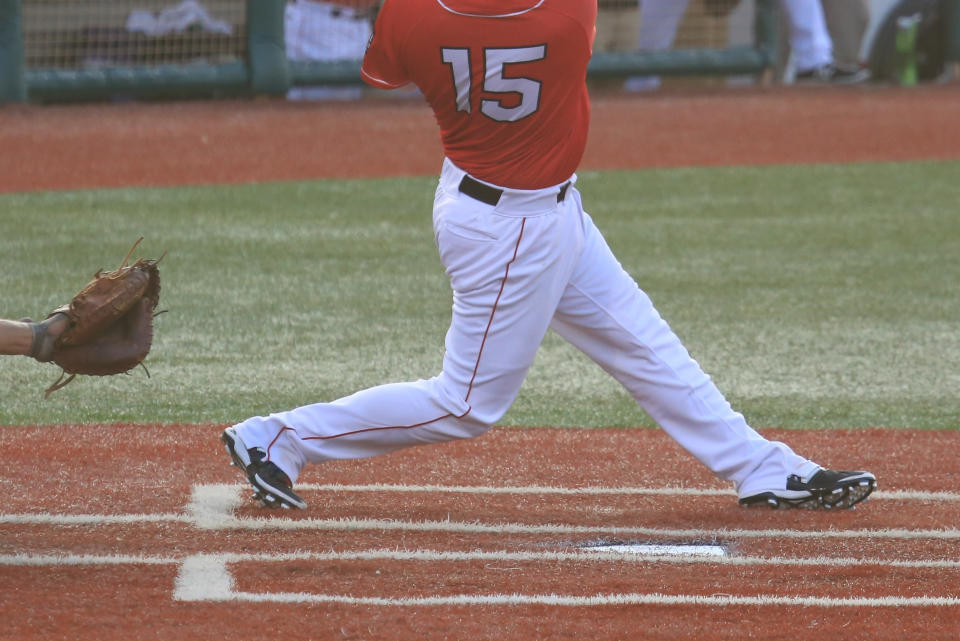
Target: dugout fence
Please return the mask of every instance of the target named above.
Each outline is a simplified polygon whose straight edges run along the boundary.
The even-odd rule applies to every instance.
[[[296,87],[357,85],[365,37],[359,37],[374,15],[376,0],[337,0],[340,7],[312,2],[326,14],[291,24],[291,2],[281,0],[0,0],[0,102],[54,102],[92,100],[271,95],[283,95]],[[634,29],[626,17],[636,10],[636,0],[599,0],[601,17],[610,21],[604,33],[626,28],[625,42],[599,42],[587,73],[593,78],[619,78],[632,75],[695,76],[763,75],[777,66],[779,24],[777,0],[742,0],[734,13],[720,16],[710,13],[704,0],[694,0],[671,48],[657,51],[636,51]],[[960,0],[939,0],[948,8],[948,59],[960,62]],[[337,29],[354,39],[349,43],[337,41]],[[313,37],[315,42],[303,49],[297,41]]]

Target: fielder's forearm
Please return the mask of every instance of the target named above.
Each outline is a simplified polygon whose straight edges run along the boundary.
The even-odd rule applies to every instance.
[[[33,340],[33,331],[30,324],[21,322],[0,319],[0,354],[7,355],[27,355],[30,353]]]

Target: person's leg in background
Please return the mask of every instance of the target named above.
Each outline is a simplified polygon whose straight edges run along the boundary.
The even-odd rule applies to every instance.
[[[640,5],[639,18],[640,22],[637,34],[637,49],[641,51],[663,51],[672,47],[681,21],[689,4],[689,0],[641,0]],[[626,80],[624,87],[627,91],[644,91],[657,89],[660,85],[660,76],[633,76]]]
[[[826,24],[823,8],[819,0],[781,0],[781,6],[784,11],[789,31],[789,39],[794,68],[798,77],[833,64],[833,45]]]
[[[793,80],[799,83],[813,82],[818,83],[851,84],[862,82],[869,77],[869,73],[862,69],[841,67],[836,64],[833,39],[828,28],[823,5],[819,0],[780,0],[787,21],[793,73]],[[856,4],[862,0],[842,0],[847,4]]]
[[[822,0],[822,4],[827,27],[833,42],[833,50],[834,64],[838,69],[849,70],[860,70],[863,66],[861,51],[864,36],[868,26],[870,17],[869,10],[866,0]]]

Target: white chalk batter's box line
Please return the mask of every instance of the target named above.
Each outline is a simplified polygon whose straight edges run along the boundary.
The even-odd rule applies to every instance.
[[[960,561],[835,558],[732,557],[692,553],[692,548],[660,553],[648,551],[639,553],[636,546],[628,551],[588,549],[564,552],[460,552],[425,550],[367,550],[347,552],[280,554],[198,554],[182,557],[107,555],[0,555],[0,565],[43,566],[84,565],[177,565],[179,569],[173,596],[178,601],[324,603],[387,606],[522,605],[540,604],[564,606],[669,604],[721,606],[758,605],[844,607],[960,606],[960,597],[948,596],[849,598],[753,595],[710,595],[617,593],[586,596],[550,594],[471,594],[406,597],[359,596],[305,593],[254,593],[235,590],[229,564],[293,561],[333,562],[383,560],[426,563],[450,563],[472,561],[496,562],[703,563],[730,565],[835,567],[864,566],[960,570]],[[767,530],[714,530],[605,527],[601,526],[461,523],[448,521],[398,521],[375,519],[290,519],[272,512],[270,517],[236,517],[235,512],[250,489],[241,485],[195,485],[186,514],[67,515],[0,515],[0,523],[83,524],[93,525],[166,522],[182,522],[203,529],[392,530],[491,533],[577,534],[668,537],[677,539],[758,538],[921,538],[960,539],[960,530],[831,530],[827,531]],[[379,485],[303,485],[304,491],[379,492],[456,492],[478,494],[646,494],[663,496],[684,495],[731,495],[728,491],[687,488],[575,488],[528,487],[516,488]],[[947,493],[925,493],[925,499],[953,501],[959,498]]]
[[[440,596],[400,597],[359,596],[297,592],[259,593],[237,591],[226,564],[237,561],[239,555],[196,555],[185,559],[177,578],[174,599],[181,601],[223,601],[303,603],[328,603],[379,606],[523,605],[539,604],[565,606],[671,604],[720,606],[755,605],[790,605],[832,607],[903,607],[960,606],[960,598],[950,596],[847,598],[796,596],[779,597],[764,595],[753,596],[664,594],[654,593],[618,593],[583,596],[552,594],[467,594]],[[492,553],[440,553],[433,554],[456,556],[456,560],[473,560],[473,555],[482,555],[483,561],[497,557]],[[523,553],[499,553],[506,557],[525,557]],[[585,556],[578,554],[573,557],[580,562]],[[383,550],[384,555],[401,554]],[[275,561],[284,559],[270,558]]]
[[[960,598],[952,596],[845,598],[801,596],[739,595],[701,595],[646,593],[616,593],[585,596],[553,594],[470,594],[405,597],[355,596],[348,595],[280,592],[260,593],[236,591],[228,565],[239,563],[271,563],[291,561],[331,562],[385,560],[432,563],[483,562],[534,562],[701,563],[736,565],[839,567],[859,566],[960,569],[960,561],[928,560],[909,561],[823,557],[799,558],[675,556],[652,557],[608,552],[459,552],[428,550],[396,550],[381,549],[348,552],[273,554],[197,554],[185,557],[118,555],[0,555],[0,565],[35,566],[178,565],[179,569],[172,598],[179,601],[230,602],[336,603],[354,605],[387,606],[522,605],[540,604],[561,606],[626,605],[661,605],[666,604],[724,606],[756,605],[839,607],[960,607]]]
[[[298,484],[298,490],[309,491],[348,492],[448,493],[485,495],[489,494],[524,495],[579,495],[590,496],[613,495],[710,497],[736,497],[736,493],[731,489],[678,487],[613,487],[591,486],[580,488],[573,488],[553,486],[456,486],[430,485],[380,484],[350,485],[346,484]],[[908,500],[960,502],[960,493],[940,491],[935,492],[913,490],[879,491],[872,493],[869,500]]]
[[[190,502],[185,513],[143,514],[0,514],[0,523],[66,525],[107,525],[162,522],[181,522],[202,529],[219,530],[256,529],[334,531],[398,531],[451,532],[485,534],[599,535],[623,537],[649,537],[688,540],[747,539],[919,539],[960,540],[960,529],[905,529],[901,528],[845,530],[743,529],[682,529],[564,524],[495,523],[444,521],[408,521],[385,519],[334,518],[330,519],[281,517],[275,511],[264,517],[236,517],[235,510],[243,504],[247,486],[236,484],[199,484],[194,486]],[[304,491],[376,492],[452,492],[474,494],[512,493],[531,494],[647,494],[674,496],[733,494],[724,490],[685,488],[611,488],[505,487],[369,485],[298,485]],[[960,495],[944,492],[905,491],[887,494],[887,498],[904,498],[931,501],[960,501]]]
[[[445,521],[409,521],[386,519],[333,518],[290,518],[273,515],[266,517],[236,517],[234,511],[243,504],[246,485],[195,485],[188,510],[197,527],[207,529],[247,529],[373,531],[422,531],[485,534],[603,535],[626,537],[657,537],[687,540],[714,540],[719,538],[915,538],[960,539],[960,529],[914,530],[898,529],[802,531],[782,529],[760,530],[710,529],[679,529],[561,524],[494,523]],[[413,486],[426,493],[442,487],[443,491],[469,493],[489,493],[518,489],[525,493],[534,493],[534,489],[568,492],[570,488],[508,488],[378,485],[366,486],[302,485],[303,491],[410,491]],[[587,488],[581,491],[599,493],[622,488]],[[636,493],[649,491],[645,488],[627,488]],[[674,491],[685,493],[693,490],[680,488]],[[659,494],[664,488],[652,489]]]

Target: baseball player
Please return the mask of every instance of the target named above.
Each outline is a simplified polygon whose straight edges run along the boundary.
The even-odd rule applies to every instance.
[[[428,380],[377,386],[334,401],[248,419],[223,431],[221,439],[265,506],[307,507],[292,486],[307,463],[377,456],[412,446],[480,436],[502,417],[515,398],[547,329],[551,328],[607,370],[675,440],[721,478],[733,483],[744,505],[849,507],[866,498],[876,485],[872,473],[831,471],[754,431],[701,370],[634,280],[623,270],[582,205],[575,172],[586,144],[590,109],[585,77],[594,39],[597,4],[595,0],[385,0],[362,64],[362,78],[372,86],[390,90],[414,83],[435,112],[445,153],[433,208],[435,240],[454,296],[441,373]]]

